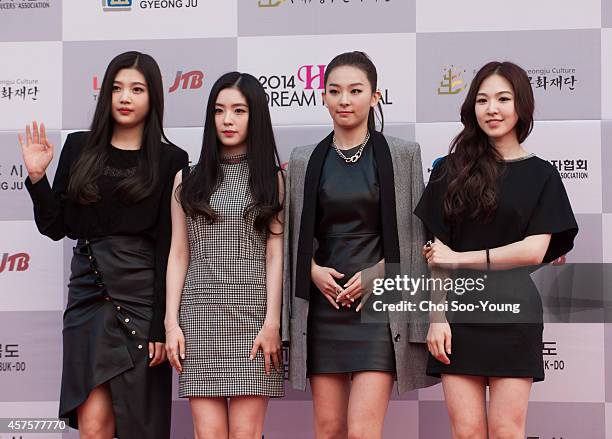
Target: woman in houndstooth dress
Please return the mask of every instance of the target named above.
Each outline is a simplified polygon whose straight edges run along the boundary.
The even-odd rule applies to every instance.
[[[282,353],[279,341],[282,273],[282,180],[264,89],[252,75],[233,72],[223,76],[215,83],[209,98],[202,151],[199,163],[178,173],[175,180],[176,195],[172,202],[173,231],[167,282],[167,311],[166,316],[167,348],[171,363],[179,373],[179,397],[189,397],[197,438],[234,436],[233,432],[249,432],[249,437],[261,437],[268,398],[284,396]]]

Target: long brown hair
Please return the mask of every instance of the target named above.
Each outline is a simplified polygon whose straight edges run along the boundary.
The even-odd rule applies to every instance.
[[[492,146],[488,137],[480,127],[476,118],[475,105],[479,89],[485,79],[496,74],[506,79],[513,86],[515,109],[518,119],[514,129],[520,144],[529,136],[533,126],[534,99],[532,88],[526,72],[519,66],[511,62],[500,62],[494,61],[486,64],[475,75],[461,109],[461,121],[464,126],[463,130],[453,139],[445,164],[444,175],[449,183],[444,201],[444,210],[447,220],[457,223],[468,211],[473,218],[485,221],[490,219],[497,209],[497,198],[496,181],[503,169],[503,159],[496,149]]]

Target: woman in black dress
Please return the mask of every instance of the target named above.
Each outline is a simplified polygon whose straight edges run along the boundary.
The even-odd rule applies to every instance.
[[[422,171],[418,144],[386,136],[376,129],[374,109],[379,105],[380,93],[377,89],[377,72],[372,62],[362,51],[337,55],[328,65],[325,74],[324,100],[333,121],[333,131],[317,145],[297,148],[292,152],[289,168],[292,201],[287,226],[299,225],[293,234],[299,236],[296,248],[289,249],[298,257],[292,269],[291,326],[290,376],[294,385],[305,386],[305,376],[309,377],[313,396],[316,438],[354,437],[381,438],[385,416],[395,377],[402,391],[431,384],[425,376],[426,349],[424,330],[420,341],[417,335],[385,313],[386,320],[373,322],[362,321],[365,292],[361,274],[367,267],[383,276],[390,265],[399,265],[400,260],[410,267],[413,253],[418,266],[426,267],[419,255],[424,238],[422,223],[411,222],[412,212],[411,199],[418,199],[422,186]]]
[[[19,136],[28,176],[26,186],[33,201],[35,219],[39,232],[57,241],[66,236],[77,241],[72,259],[67,308],[64,314],[63,345],[63,365],[59,417],[68,417],[70,426],[79,429],[82,438],[166,438],[170,437],[171,370],[164,357],[165,276],[170,240],[170,198],[174,173],[188,164],[187,154],[176,146],[163,142],[163,86],[159,67],[151,56],[135,52],[126,52],[114,58],[106,69],[90,132],[70,133],[63,147],[52,188],[45,174],[53,155],[53,145],[48,142],[43,124],[26,127],[26,137]]]
[[[479,304],[481,299],[498,305],[519,304],[520,314],[505,307],[503,312],[480,309],[479,313],[433,313],[428,336],[430,355],[427,371],[431,376],[441,376],[454,438],[524,437],[526,414],[531,384],[544,379],[542,352],[542,305],[536,288],[529,276],[529,266],[553,261],[571,250],[578,228],[560,176],[553,166],[525,150],[521,144],[530,133],[533,125],[534,97],[526,71],[509,62],[490,62],[476,74],[461,110],[461,118],[464,128],[454,140],[448,155],[437,163],[432,172],[430,181],[415,211],[435,237],[435,242],[422,248],[433,273],[441,274],[458,267],[454,277],[483,277],[485,289],[477,293],[449,294],[448,303]],[[491,391],[488,414],[485,403],[486,385]]]

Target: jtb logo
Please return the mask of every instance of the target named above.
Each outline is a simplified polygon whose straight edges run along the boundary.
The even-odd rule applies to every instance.
[[[168,92],[172,93],[178,89],[182,80],[182,89],[198,89],[202,87],[204,75],[202,71],[195,70],[184,73],[182,71],[178,71],[173,84],[170,88]]]
[[[0,264],[0,274],[7,269],[7,271],[25,271],[29,268],[30,256],[26,253],[17,253],[13,255],[9,255],[8,253],[3,253]]]
[[[169,88],[169,92],[172,93],[179,89],[199,89],[203,87],[204,72],[197,70],[194,70],[184,73],[178,70],[172,86]],[[95,98],[100,91],[101,85],[98,76],[94,75],[92,79],[92,86]]]

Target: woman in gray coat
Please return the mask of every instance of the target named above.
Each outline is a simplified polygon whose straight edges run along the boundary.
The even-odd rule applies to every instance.
[[[418,144],[384,136],[376,130],[374,108],[380,108],[380,92],[376,90],[377,72],[371,60],[362,51],[340,54],[327,66],[323,98],[333,120],[334,130],[320,144],[295,149],[291,155],[287,182],[285,292],[283,338],[290,341],[290,379],[295,388],[305,389],[307,376],[310,380],[313,396],[316,438],[357,437],[380,438],[394,379],[400,392],[435,384],[436,380],[425,376],[427,317],[413,312],[372,312],[373,297],[368,298],[363,271],[389,276],[400,273],[417,278],[425,274],[427,269],[420,252],[425,239],[423,224],[411,214],[424,189],[420,153]],[[363,315],[366,311],[375,321],[366,322]]]

